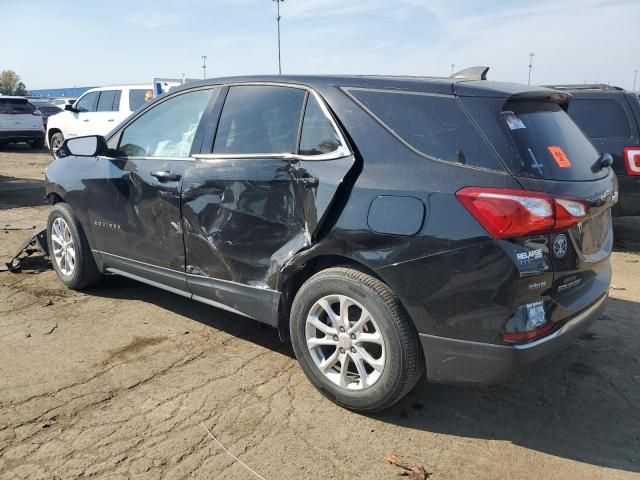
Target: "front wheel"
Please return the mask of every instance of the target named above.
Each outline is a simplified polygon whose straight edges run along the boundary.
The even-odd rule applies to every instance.
[[[65,203],[56,203],[49,214],[47,233],[49,252],[54,269],[62,282],[71,289],[82,289],[98,283],[102,277],[93,257],[90,247],[81,225],[70,206]]]
[[[55,132],[51,137],[49,142],[50,150],[51,154],[55,156],[55,151],[61,147],[64,142],[64,137],[62,133],[60,132]]]
[[[406,395],[417,383],[424,369],[424,360],[416,331],[389,287],[378,279],[359,271],[347,268],[331,268],[315,274],[300,288],[293,302],[290,320],[290,333],[295,354],[303,370],[312,383],[326,396],[336,403],[352,410],[363,412],[374,412],[386,409]]]

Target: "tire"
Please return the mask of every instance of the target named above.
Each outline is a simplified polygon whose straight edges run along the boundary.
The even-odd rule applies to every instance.
[[[290,335],[296,357],[307,377],[322,394],[337,404],[353,411],[371,413],[389,408],[407,394],[419,380],[424,370],[424,359],[417,333],[413,324],[407,317],[390,288],[379,280],[365,273],[349,268],[331,268],[317,273],[305,282],[295,296],[290,315]],[[340,319],[335,322],[344,298],[349,318],[348,329],[340,333]],[[372,320],[358,331],[357,320],[366,317],[366,312]],[[341,375],[343,369],[343,361],[334,359],[350,357],[344,364],[348,366],[346,381]],[[369,358],[375,362],[369,363],[361,353],[363,348],[368,350]],[[325,307],[328,303],[334,314],[333,322]],[[378,343],[363,342],[364,338],[373,339]],[[383,365],[380,370],[373,368],[374,363]],[[316,318],[310,323],[307,318]],[[325,365],[325,374],[320,368]],[[363,367],[366,374],[360,375]],[[333,361],[333,366],[327,367]]]
[[[54,150],[62,146],[62,145],[64,141],[64,137],[62,133],[61,132],[57,132],[53,134],[49,140],[50,152],[53,156],[54,154]]]
[[[49,214],[47,226],[47,238],[50,256],[53,267],[61,281],[69,288],[78,290],[95,285],[102,279],[102,275],[95,261],[82,226],[68,204],[60,202],[54,205]],[[67,245],[66,249],[60,248],[62,239]]]

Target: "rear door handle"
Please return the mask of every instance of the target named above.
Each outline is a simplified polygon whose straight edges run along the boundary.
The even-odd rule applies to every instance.
[[[181,179],[181,175],[174,173],[170,171],[159,171],[155,172],[150,172],[151,176],[155,177],[158,181],[163,182],[174,181],[178,181]]]
[[[116,119],[109,119],[106,121],[111,122],[112,122]]]
[[[87,119],[84,119],[83,122],[88,122],[91,120]]]

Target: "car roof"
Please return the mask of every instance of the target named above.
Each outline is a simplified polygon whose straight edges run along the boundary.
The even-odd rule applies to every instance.
[[[202,86],[239,83],[272,83],[301,85],[320,89],[331,86],[347,88],[387,89],[428,93],[451,94],[475,96],[494,96],[507,97],[515,94],[527,92],[550,92],[548,88],[504,82],[497,82],[485,80],[473,80],[443,77],[408,76],[359,75],[258,75],[254,76],[245,76],[213,78],[185,84],[173,91]]]
[[[110,85],[92,88],[88,90],[84,93],[90,92],[99,91],[111,90],[116,89],[148,89],[152,90],[153,86],[150,84],[123,84],[121,85]]]
[[[4,95],[0,95],[0,99],[20,99],[29,100],[24,96],[16,96]]]

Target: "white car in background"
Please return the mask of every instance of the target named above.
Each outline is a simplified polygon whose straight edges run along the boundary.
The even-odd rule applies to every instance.
[[[121,85],[95,88],[89,90],[79,97],[73,105],[65,105],[65,110],[49,119],[47,127],[46,144],[52,153],[61,146],[65,139],[73,137],[91,135],[99,135],[104,136],[132,113],[153,97],[153,85]]]
[[[44,129],[43,120],[41,112],[24,97],[8,96],[0,96],[0,144],[26,142],[33,148],[42,149],[44,142]]]

